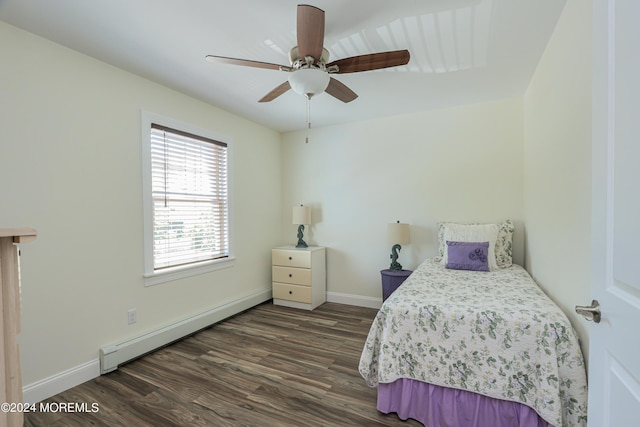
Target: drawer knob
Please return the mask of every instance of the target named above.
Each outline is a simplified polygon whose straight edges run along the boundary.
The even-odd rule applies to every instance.
[[[292,274],[289,274],[290,279],[292,276]]]
[[[289,294],[292,294],[294,292],[290,291],[289,290]]]
[[[292,260],[292,257],[290,256],[287,258],[290,260]]]

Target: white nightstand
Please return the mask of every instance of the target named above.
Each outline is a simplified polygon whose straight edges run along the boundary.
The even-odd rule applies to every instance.
[[[272,291],[274,304],[303,309],[312,310],[326,301],[326,252],[324,247],[297,248],[293,246],[285,246],[272,249]]]

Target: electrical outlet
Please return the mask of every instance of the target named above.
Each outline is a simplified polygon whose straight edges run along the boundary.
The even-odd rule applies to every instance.
[[[127,315],[128,323],[129,325],[133,324],[137,322],[137,310],[134,308],[127,310]]]

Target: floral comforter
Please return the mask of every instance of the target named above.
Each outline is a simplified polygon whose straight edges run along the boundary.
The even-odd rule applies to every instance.
[[[369,386],[392,382],[400,378],[409,378],[437,385],[467,390],[495,398],[523,403],[531,407],[552,426],[585,426],[587,414],[587,387],[585,367],[577,336],[566,316],[541,290],[522,267],[515,265],[498,271],[484,272],[449,270],[430,258],[422,263],[403,284],[384,303],[373,322],[361,356],[359,370]]]

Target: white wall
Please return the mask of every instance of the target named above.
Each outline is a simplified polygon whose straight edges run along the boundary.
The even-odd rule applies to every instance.
[[[553,300],[567,313],[582,339],[583,352],[588,351],[588,330],[583,319],[574,313],[575,304],[590,304],[591,210],[591,2],[580,0],[569,0],[566,6],[525,95],[524,198],[526,230],[526,266],[534,278]]]
[[[311,130],[308,144],[304,142],[305,132],[294,132],[283,135],[283,240],[295,244],[296,226],[291,224],[291,207],[301,203],[312,207],[312,227],[306,234],[308,243],[327,246],[328,292],[358,296],[370,302],[381,299],[380,270],[389,267],[390,246],[387,242],[387,223],[398,220],[411,224],[411,244],[402,248],[399,260],[406,269],[414,269],[423,259],[435,255],[437,244],[436,222],[443,220],[495,222],[510,218],[517,222],[521,239],[523,211],[522,190],[523,144],[522,97],[502,101],[393,117]],[[367,102],[365,93],[357,102]],[[524,256],[520,250],[517,256],[521,262]]]
[[[0,51],[2,55],[0,81],[0,226],[30,226],[38,230],[38,240],[22,247],[22,332],[20,339],[24,386],[98,359],[98,348],[160,327],[266,289],[270,290],[270,249],[281,242],[280,137],[278,133],[0,22]],[[233,209],[236,263],[233,268],[146,288],[143,284],[143,244],[141,186],[141,108],[229,136],[233,139]],[[127,326],[127,309],[138,308],[137,324]]]

